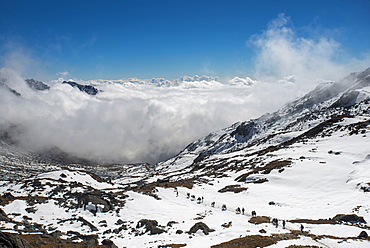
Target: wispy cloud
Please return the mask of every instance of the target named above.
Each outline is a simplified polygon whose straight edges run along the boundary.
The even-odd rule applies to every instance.
[[[65,77],[69,75],[69,72],[67,71],[63,71],[65,72],[57,72],[56,74],[57,76],[61,76]]]
[[[280,78],[291,75],[297,75],[300,79],[313,80],[320,78],[330,80],[335,80],[339,75],[360,69],[364,69],[369,65],[370,57],[368,56],[359,60],[344,54],[344,49],[339,42],[330,37],[326,36],[329,32],[323,32],[321,36],[316,33],[315,37],[302,37],[298,35],[289,17],[284,14],[279,14],[278,18],[274,19],[268,24],[268,28],[260,34],[256,34],[249,39],[247,44],[256,50],[255,64],[256,76],[265,78],[268,76],[275,78]]]

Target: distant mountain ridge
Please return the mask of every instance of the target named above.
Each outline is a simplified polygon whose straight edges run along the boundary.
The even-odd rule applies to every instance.
[[[100,85],[115,83],[120,84],[124,84],[128,85],[133,84],[145,85],[161,87],[173,87],[185,85],[190,84],[195,84],[192,86],[202,86],[202,84],[207,85],[214,86],[213,83],[216,85],[242,86],[250,86],[256,83],[256,81],[248,77],[244,78],[239,77],[235,77],[225,82],[220,83],[219,78],[217,77],[201,75],[203,76],[194,75],[196,76],[183,76],[178,79],[153,78],[149,79],[131,78],[126,78],[115,80],[110,80],[96,79],[94,80],[82,81],[86,84],[95,86]]]

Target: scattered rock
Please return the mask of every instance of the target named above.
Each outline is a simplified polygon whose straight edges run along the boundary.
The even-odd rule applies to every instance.
[[[259,232],[262,233],[266,233],[268,232],[264,229],[260,229]]]
[[[29,207],[25,209],[27,211],[25,212],[32,213],[36,213],[37,209],[34,207]]]
[[[116,225],[120,225],[124,223],[121,219],[118,219],[116,223],[114,224]]]
[[[167,226],[172,227],[174,224],[178,224],[178,222],[174,221],[169,221],[167,224]]]
[[[222,224],[221,226],[225,228],[230,228],[228,227],[232,226],[232,221],[230,221],[230,222]]]
[[[362,190],[364,192],[370,192],[370,182],[368,183],[360,183],[356,185],[360,188],[358,189]]]
[[[80,232],[74,231],[69,230],[68,232],[67,230],[67,235],[74,236],[79,236],[82,234],[78,233]],[[55,236],[58,238],[63,234],[59,231],[56,231],[60,233],[58,236]]]

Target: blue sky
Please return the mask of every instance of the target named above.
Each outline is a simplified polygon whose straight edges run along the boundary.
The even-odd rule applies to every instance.
[[[185,75],[205,74],[224,78],[236,76],[253,75],[261,47],[250,41],[264,34],[273,20],[283,13],[289,21],[286,26],[293,30],[296,39],[303,38],[316,41],[323,37],[338,44],[338,48],[329,56],[338,63],[349,58],[362,59],[370,54],[370,0],[364,0],[307,0],[303,1],[295,0],[282,1],[274,0],[248,1],[236,0],[142,0],[104,1],[36,0],[32,1],[10,0],[0,0],[0,67],[14,67],[22,72],[24,77],[33,77],[42,80],[50,80],[58,77],[57,72],[68,72],[69,76],[85,80],[101,78],[106,79],[114,79],[134,77],[143,78],[162,77],[173,79]]]

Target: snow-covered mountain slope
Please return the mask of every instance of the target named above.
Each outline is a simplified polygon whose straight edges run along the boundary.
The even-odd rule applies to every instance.
[[[355,73],[336,82],[321,85],[311,92],[274,113],[265,115],[257,119],[241,122],[223,130],[213,133],[187,146],[179,155],[152,168],[148,165],[130,165],[124,170],[115,164],[107,174],[116,177],[102,178],[85,170],[93,168],[80,163],[80,169],[51,169],[46,173],[37,173],[24,180],[2,178],[0,186],[0,227],[4,232],[31,233],[44,243],[51,237],[84,242],[85,246],[96,244],[112,242],[118,247],[307,247],[369,247],[370,219],[370,108],[370,69],[360,73]],[[21,238],[28,240],[32,248],[38,246],[30,237],[22,234]],[[8,149],[14,153],[18,152],[10,145]],[[2,174],[6,175],[5,165]]]
[[[342,115],[351,115],[370,114],[369,104],[370,100],[370,67],[368,69],[360,73],[353,73],[337,82],[320,84],[316,89],[301,98],[288,104],[277,112],[264,115],[257,119],[253,119],[248,121],[237,123],[223,130],[212,133],[205,137],[188,145],[179,155],[167,161],[160,163],[157,167],[158,171],[175,170],[180,169],[193,163],[195,164],[207,157],[213,154],[225,154],[236,151],[254,147],[257,143],[259,148],[279,144],[309,130],[317,125],[334,117]]]

